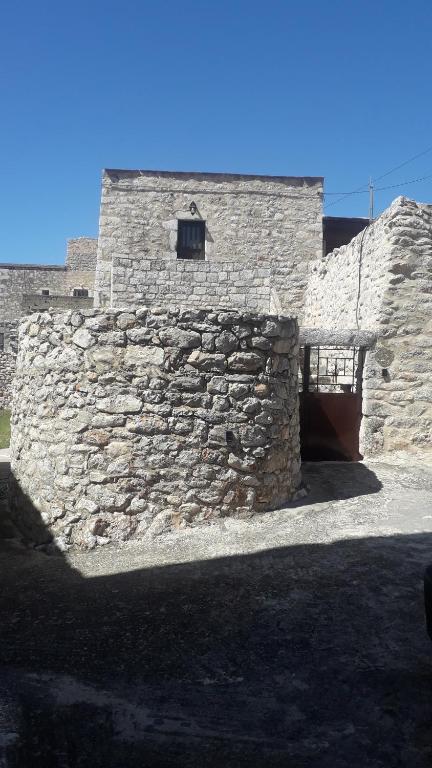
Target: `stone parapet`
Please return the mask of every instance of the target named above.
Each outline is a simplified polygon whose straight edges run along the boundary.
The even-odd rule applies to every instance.
[[[43,543],[53,538],[61,549],[73,545],[86,547],[144,537],[178,527],[209,523],[225,516],[246,516],[269,510],[295,498],[301,484],[298,411],[298,327],[295,319],[247,312],[144,308],[121,310],[90,310],[34,314],[21,322],[12,416],[11,462],[14,479],[12,501],[16,523],[26,538]]]

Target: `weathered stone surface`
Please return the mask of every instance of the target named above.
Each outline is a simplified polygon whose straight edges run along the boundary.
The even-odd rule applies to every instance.
[[[76,507],[76,512],[84,516],[92,515],[97,513],[100,508],[98,504],[90,498],[83,497],[78,500]]]
[[[264,324],[275,320],[257,314],[220,313],[204,310],[186,312],[164,307],[157,310],[82,312],[79,327],[70,325],[70,315],[39,315],[22,325],[13,415],[12,464],[16,480],[14,509],[31,501],[42,516],[40,536],[44,541],[52,534],[65,546],[93,547],[158,534],[172,528],[201,524],[226,515],[248,516],[294,497],[300,483],[298,430],[287,426],[297,406],[297,326],[293,320],[278,319],[282,335],[269,337],[269,346],[258,353],[237,347],[242,341],[230,328],[240,328],[242,339],[261,337]],[[292,338],[292,348],[285,354],[288,364],[280,381],[274,370],[274,345],[280,339]],[[80,347],[72,339],[77,332],[85,342],[88,333],[94,342],[90,348]],[[198,327],[220,343],[211,353]],[[229,360],[240,366],[240,370],[226,369]]]
[[[176,327],[164,329],[159,331],[159,337],[163,345],[168,346],[172,346],[182,348],[196,348],[201,346],[201,337],[199,333],[192,331],[183,330]]]
[[[110,432],[100,429],[102,430],[89,430],[86,432],[84,440],[91,445],[102,447],[108,444],[110,439]]]
[[[123,414],[137,413],[141,411],[142,407],[142,402],[139,398],[128,395],[116,395],[114,396],[96,401],[96,408],[100,411],[116,414],[116,413]]]
[[[214,394],[227,394],[229,385],[225,377],[221,376],[213,376],[210,380],[207,385],[207,389],[209,393]]]
[[[153,329],[144,327],[135,327],[131,328],[127,328],[126,335],[129,340],[138,344],[144,344],[152,339],[154,333]]]
[[[238,344],[238,340],[236,336],[232,333],[226,330],[216,337],[215,342],[216,351],[217,350],[221,352],[225,355],[227,355],[234,350],[237,349]]]
[[[94,338],[87,328],[79,328],[73,335],[72,339],[74,344],[78,346],[83,349],[87,349],[95,344],[95,340]]]
[[[164,357],[163,348],[150,346],[142,347],[137,345],[135,346],[130,346],[126,349],[124,357],[124,363],[126,367],[136,367],[159,366],[163,363]]]
[[[226,359],[224,355],[220,354],[210,354],[196,350],[188,357],[187,361],[189,365],[191,365],[204,372],[220,372],[224,371],[226,363]]]
[[[116,319],[116,323],[117,327],[123,331],[127,329],[135,326],[136,322],[136,315],[133,313],[121,313]]]
[[[99,344],[104,344],[121,347],[125,346],[126,340],[125,333],[122,331],[112,331],[108,332],[99,334],[98,339]]]
[[[396,450],[416,451],[420,448],[430,450],[432,443],[432,402],[428,393],[420,405],[417,390],[428,384],[432,367],[432,294],[430,289],[432,274],[431,257],[432,207],[403,198],[399,198],[366,229],[349,243],[313,263],[306,300],[302,343],[357,346],[366,347],[362,392],[363,408],[360,436],[360,450],[365,456]],[[395,390],[408,395],[394,395]]]
[[[171,389],[177,389],[182,391],[191,392],[199,391],[202,387],[202,377],[184,376],[177,376],[171,380],[169,387]]]
[[[262,370],[264,368],[265,362],[261,356],[252,352],[237,352],[228,357],[228,366],[231,371],[245,372]]]
[[[236,399],[240,399],[244,397],[248,394],[250,390],[250,386],[248,384],[238,383],[229,383],[229,392],[230,396]]]

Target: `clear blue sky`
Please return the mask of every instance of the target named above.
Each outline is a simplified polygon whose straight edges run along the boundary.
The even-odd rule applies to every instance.
[[[195,2],[186,0],[2,0],[0,11],[0,77],[1,99],[0,143],[0,261],[62,263],[66,238],[97,233],[101,168],[106,167],[217,171],[293,175],[325,175],[326,191],[353,190],[432,144],[432,55],[432,0],[302,0],[219,0]],[[382,186],[432,174],[432,151],[382,180]],[[432,180],[376,194],[377,210],[382,210],[398,193],[432,202]],[[354,195],[326,210],[331,215],[368,215],[367,195]]]

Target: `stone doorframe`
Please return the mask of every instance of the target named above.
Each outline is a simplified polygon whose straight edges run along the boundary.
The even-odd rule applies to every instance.
[[[367,412],[368,385],[369,367],[368,363],[369,353],[376,347],[377,334],[370,331],[344,329],[340,330],[317,329],[301,327],[299,339],[300,346],[356,347],[363,350],[362,407],[362,416],[359,435],[360,447],[360,453],[364,456],[368,456],[375,452],[375,439],[370,435],[374,425],[368,423]]]

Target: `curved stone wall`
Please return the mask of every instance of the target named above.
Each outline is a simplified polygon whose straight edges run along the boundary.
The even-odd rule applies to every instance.
[[[159,533],[169,528],[205,523],[221,516],[241,516],[268,510],[294,498],[300,486],[300,466],[297,381],[298,352],[297,320],[257,314],[210,310],[140,309],[131,311],[91,310],[35,314],[22,321],[13,398],[11,460],[14,483],[11,499],[17,525],[27,538],[41,542],[53,536],[62,549],[71,544],[87,547]]]

